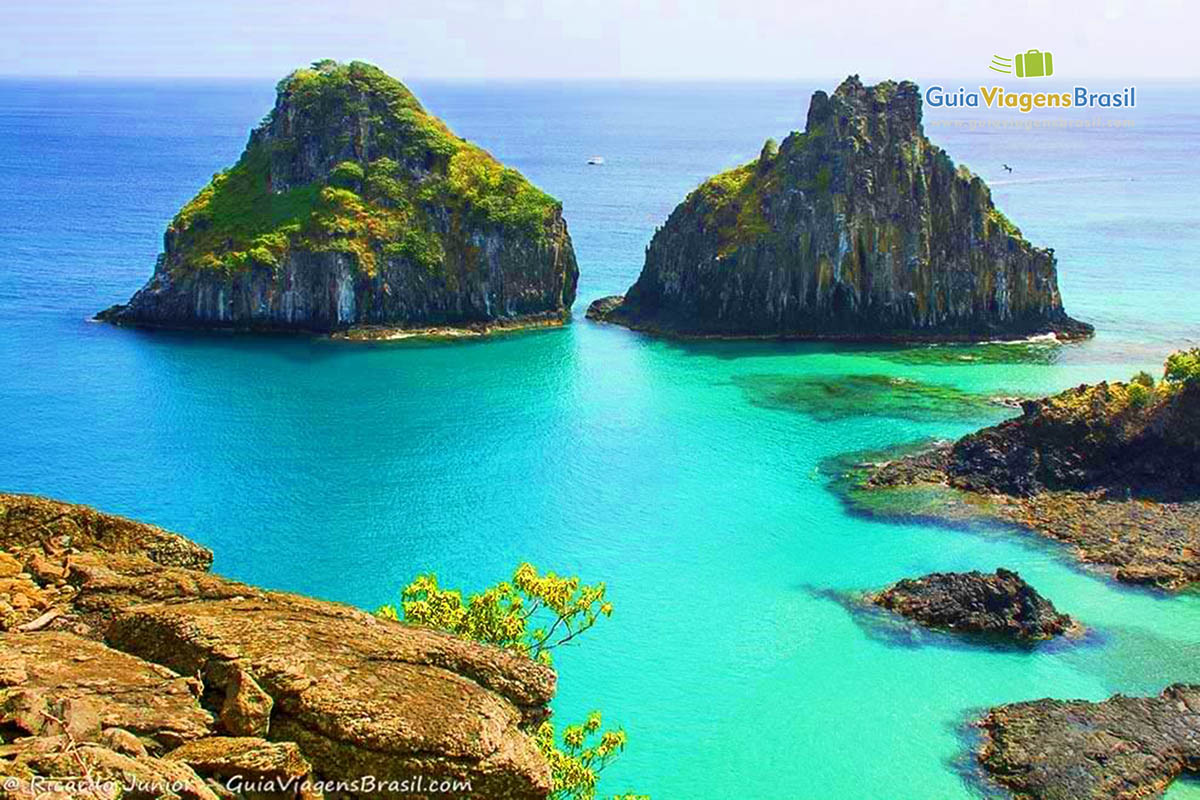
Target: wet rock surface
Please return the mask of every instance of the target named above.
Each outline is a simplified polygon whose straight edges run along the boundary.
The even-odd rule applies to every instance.
[[[0,564],[48,594],[55,616],[36,630],[0,632],[0,772],[24,779],[73,773],[82,759],[96,779],[179,786],[176,795],[205,799],[230,796],[228,777],[311,777],[318,781],[409,780],[415,775],[467,781],[479,797],[544,798],[550,790],[549,769],[530,735],[556,690],[553,671],[513,653],[384,620],[349,607],[251,587],[207,573],[203,550],[170,533],[77,506],[15,494],[0,497]],[[30,519],[53,521],[48,529],[71,532],[71,538],[30,536]],[[148,553],[185,566],[167,566],[137,551],[136,533],[154,546]],[[125,531],[127,536],[79,535],[79,531]],[[282,796],[306,796],[293,780]],[[40,558],[55,566],[37,571],[28,566]]]
[[[1100,703],[1043,699],[991,708],[978,723],[984,735],[978,758],[988,775],[1021,797],[1039,800],[1096,800],[1145,798],[1159,795],[1181,772],[1200,770],[1200,685],[1172,685],[1156,697],[1128,697],[1117,695]]]
[[[954,573],[934,573],[915,579],[904,579],[877,593],[868,595],[867,601],[931,627],[966,633],[984,634],[1023,641],[1051,638],[1077,630],[1078,626],[1068,615],[1059,613],[1051,602],[1042,596],[1016,573],[999,568],[993,575],[978,572]]]
[[[851,75],[830,95],[818,90],[812,98],[804,133],[793,133],[777,146],[768,141],[757,160],[707,180],[681,203],[652,238],[640,277],[625,295],[599,299],[589,306],[587,317],[654,333],[703,337],[765,337],[877,340],[974,340],[1053,333],[1067,339],[1089,336],[1092,328],[1067,316],[1059,293],[1054,251],[1031,246],[994,205],[987,185],[930,142],[922,129],[920,91],[914,83],[888,81],[869,87]]]
[[[916,453],[862,466],[854,502],[870,507],[870,493],[941,485],[962,494],[976,513],[1028,527],[1049,538],[1071,545],[1078,560],[1102,567],[1122,581],[1178,591],[1200,581],[1200,385],[1161,388],[1144,406],[1131,403],[1131,383],[1101,383],[1022,403],[1019,417],[968,435],[952,443],[940,443]],[[930,507],[913,512],[941,515],[943,511]]]

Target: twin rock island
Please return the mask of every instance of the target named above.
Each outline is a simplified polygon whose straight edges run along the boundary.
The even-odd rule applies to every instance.
[[[99,313],[99,319],[136,326],[298,331],[361,338],[463,333],[562,324],[569,316],[579,272],[560,203],[429,114],[405,86],[369,64],[323,61],[289,75],[279,83],[276,102],[235,165],[217,176],[171,220],[152,279],[127,302]],[[1088,336],[1092,327],[1067,317],[1060,297],[1053,251],[1032,246],[993,204],[986,185],[924,137],[920,95],[915,84],[886,82],[868,88],[852,75],[832,95],[814,94],[804,131],[765,145],[758,160],[709,179],[685,199],[652,238],[641,275],[625,295],[593,302],[587,316],[646,331],[683,336],[873,339],[974,339],[1051,333],[1067,338]]]

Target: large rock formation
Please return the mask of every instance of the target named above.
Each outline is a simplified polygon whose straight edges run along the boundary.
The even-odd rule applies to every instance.
[[[1131,381],[1083,385],[1043,399],[1023,402],[1020,417],[910,455],[864,466],[850,497],[870,507],[870,493],[942,485],[965,495],[970,509],[1028,526],[1045,535],[1073,545],[1079,559],[1110,569],[1119,580],[1178,590],[1200,581],[1200,386],[1200,349],[1171,355],[1160,383],[1143,374]],[[913,509],[917,514],[953,512],[957,505]],[[1174,367],[1193,358],[1196,374],[1185,374]]]
[[[413,784],[418,777],[475,797],[540,798],[550,793],[550,772],[531,731],[545,717],[556,686],[554,672],[524,656],[379,618],[342,605],[253,588],[207,573],[208,553],[174,534],[81,507],[26,496],[0,495],[0,557],[19,568],[19,578],[44,594],[41,606],[16,608],[0,625],[0,774],[25,781],[8,796],[21,796],[38,777],[78,774],[81,762],[96,780],[178,786],[175,795],[201,800],[233,795],[262,796],[252,787],[268,780],[287,789],[272,796],[314,797],[322,781],[336,795],[448,796],[440,788]]]
[[[1173,685],[1156,697],[1127,697],[1118,695],[1099,703],[1045,699],[1002,706],[989,710],[979,724],[983,731],[983,744],[978,757],[989,776],[1013,790],[1017,797],[1045,800],[1130,800],[1157,796],[1182,772],[1200,769],[1200,685]]]
[[[777,147],[770,140],[755,161],[707,180],[680,204],[650,242],[641,275],[625,296],[598,300],[587,315],[648,331],[693,336],[749,336],[864,339],[972,339],[1054,332],[1069,337],[1090,335],[1091,327],[1067,317],[1060,299],[1053,251],[1032,246],[992,203],[988,186],[927,139],[922,130],[920,92],[915,84],[886,82],[868,88],[852,75],[830,96],[818,91],[811,101],[805,132],[791,134]]]
[[[931,627],[948,629],[956,632],[986,634],[1023,641],[1051,638],[1079,629],[1070,616],[1058,612],[1051,601],[1041,595],[1015,572],[999,568],[992,576],[975,571],[964,573],[934,573],[915,579],[903,579],[882,591],[868,596],[870,602]]]
[[[400,83],[368,64],[325,61],[292,73],[279,84],[275,107],[253,133],[237,165],[219,174],[170,222],[152,279],[126,303],[101,312],[99,318],[118,323],[173,327],[270,329],[330,332],[376,326],[399,329],[508,327],[561,323],[574,300],[578,270],[560,204],[478,147],[454,135]]]

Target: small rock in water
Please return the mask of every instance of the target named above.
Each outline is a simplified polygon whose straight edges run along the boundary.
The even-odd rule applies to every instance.
[[[962,632],[993,634],[1025,641],[1050,638],[1077,630],[1078,626],[1072,618],[1057,611],[1052,602],[1042,596],[1015,572],[1001,568],[991,575],[974,571],[963,573],[934,573],[915,579],[904,579],[882,591],[868,596],[869,601],[930,627],[941,628]]]

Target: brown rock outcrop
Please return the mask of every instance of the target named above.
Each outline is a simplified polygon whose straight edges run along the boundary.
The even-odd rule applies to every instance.
[[[1076,630],[1078,625],[1067,615],[1059,613],[1054,606],[1016,573],[1000,568],[993,575],[975,571],[963,573],[933,573],[914,579],[903,579],[880,592],[868,595],[868,601],[928,626],[967,633],[985,634],[1025,641],[1050,638]]]
[[[213,779],[232,791],[249,795],[306,798],[320,797],[319,793],[312,791],[311,765],[303,756],[298,746],[290,742],[276,743],[255,737],[238,737],[216,736],[190,742],[167,754],[167,760],[184,763],[200,775]]]
[[[157,564],[208,571],[212,563],[211,551],[179,535],[155,526],[100,512],[88,507],[35,496],[0,493],[0,546],[12,553],[39,551],[48,556],[58,555],[70,550],[142,556]]]
[[[30,632],[0,632],[0,772],[20,777],[49,776],[82,758],[96,778],[177,784],[181,796],[202,800],[229,795],[227,779],[239,768],[242,776],[304,776],[351,785],[365,777],[385,786],[418,776],[469,783],[473,796],[540,799],[550,792],[550,772],[530,733],[545,716],[556,685],[553,671],[514,653],[381,619],[347,606],[247,586],[206,573],[210,554],[177,535],[82,507],[21,495],[0,495],[0,569],[47,595],[55,615]]]
[[[1045,699],[994,707],[979,722],[984,738],[978,759],[991,777],[1013,790],[1017,797],[1041,800],[1129,800],[1159,795],[1181,772],[1200,768],[1200,686],[1176,684],[1165,689],[1159,697],[1130,697],[1116,695],[1100,703]]]

